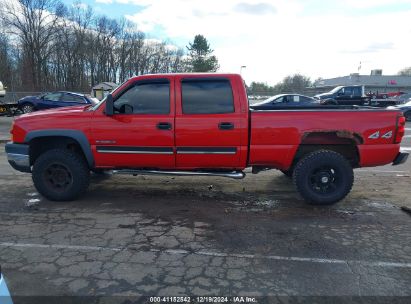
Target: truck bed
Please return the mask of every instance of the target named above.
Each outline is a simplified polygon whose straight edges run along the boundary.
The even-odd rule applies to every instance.
[[[319,107],[279,108],[275,110],[259,111],[250,111],[251,116],[249,161],[250,165],[272,166],[280,169],[286,169],[291,166],[300,145],[314,145],[319,144],[331,145],[352,144],[358,148],[359,166],[373,166],[391,163],[397,155],[399,148],[399,144],[395,144],[394,141],[398,112],[379,108],[352,106],[321,106]]]

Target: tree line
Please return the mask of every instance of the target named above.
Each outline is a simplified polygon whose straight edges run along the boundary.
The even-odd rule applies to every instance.
[[[268,85],[267,83],[259,82],[251,82],[250,86],[247,87],[248,93],[251,95],[255,95],[270,96],[283,93],[298,93],[303,94],[306,90],[307,87],[311,87],[313,83],[311,81],[309,77],[299,74],[295,74],[285,77],[283,80],[272,86]]]
[[[190,54],[186,55],[185,50],[164,41],[150,39],[132,23],[123,19],[112,19],[102,15],[96,15],[92,8],[77,2],[68,7],[58,0],[18,0],[17,5],[7,2],[0,10],[0,79],[12,90],[40,91],[61,89],[86,92],[97,83],[108,81],[120,83],[134,75],[157,73],[185,72],[206,69],[213,71],[218,70],[218,60],[210,54],[212,51],[204,36],[197,35],[193,43],[188,48]],[[204,54],[199,48],[206,48]]]

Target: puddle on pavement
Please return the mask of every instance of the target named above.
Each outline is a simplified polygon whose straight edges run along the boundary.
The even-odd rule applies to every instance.
[[[234,201],[228,202],[236,207],[233,209],[250,212],[255,212],[271,210],[278,209],[281,205],[280,201],[276,200],[263,200],[259,201]]]

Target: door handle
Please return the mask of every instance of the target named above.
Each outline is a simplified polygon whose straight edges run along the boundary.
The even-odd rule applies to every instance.
[[[157,129],[164,130],[171,130],[172,128],[172,127],[171,123],[165,122],[159,122],[157,125]]]
[[[218,124],[219,129],[222,130],[230,130],[234,129],[234,124],[230,122],[222,122]]]

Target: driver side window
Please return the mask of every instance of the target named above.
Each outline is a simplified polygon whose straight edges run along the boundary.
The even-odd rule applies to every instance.
[[[170,85],[168,80],[160,82],[144,82],[135,84],[114,101],[114,114],[170,114]]]

